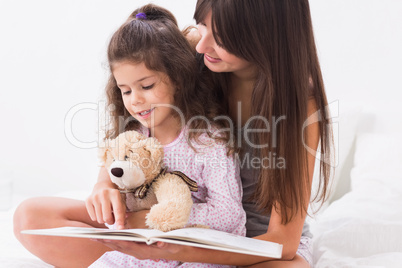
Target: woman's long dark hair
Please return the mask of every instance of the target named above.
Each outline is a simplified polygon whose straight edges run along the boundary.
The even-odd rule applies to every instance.
[[[251,99],[251,116],[262,116],[271,122],[280,117],[285,118],[284,122],[278,124],[275,132],[254,133],[253,144],[268,144],[272,146],[256,150],[262,160],[273,152],[276,157],[282,157],[286,162],[286,168],[261,168],[258,175],[259,179],[253,198],[263,212],[269,213],[274,206],[282,216],[282,222],[287,223],[300,211],[307,212],[307,206],[311,181],[307,180],[309,173],[312,177],[313,170],[308,170],[306,145],[304,141],[308,139],[305,129],[308,115],[308,105],[311,100],[315,102],[319,127],[320,145],[319,149],[321,158],[319,191],[315,199],[325,201],[330,173],[330,167],[332,136],[325,92],[315,44],[308,0],[198,0],[194,17],[197,22],[203,22],[208,12],[212,9],[212,21],[211,25],[216,42],[230,53],[255,65],[258,71]],[[216,88],[222,96],[222,103],[227,111],[234,108],[227,105],[230,92],[230,73],[213,74],[217,81]],[[263,120],[255,120],[252,125],[256,129],[267,129]],[[272,143],[274,137],[276,144]]]

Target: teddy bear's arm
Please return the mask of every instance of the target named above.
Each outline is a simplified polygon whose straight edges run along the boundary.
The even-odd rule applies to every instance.
[[[146,224],[151,228],[166,231],[172,230],[184,227],[188,221],[191,212],[192,202],[190,190],[188,186],[179,176],[172,174],[167,174],[160,177],[154,184],[154,190],[158,203],[153,206],[147,216]]]

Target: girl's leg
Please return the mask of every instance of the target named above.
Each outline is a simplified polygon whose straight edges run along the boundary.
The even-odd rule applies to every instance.
[[[54,197],[39,197],[29,199],[21,203],[14,213],[14,234],[24,247],[44,261],[57,267],[87,267],[107,251],[112,250],[107,247],[97,242],[82,238],[72,238],[21,234],[20,231],[28,229],[50,228],[68,226],[105,228],[105,226],[92,221],[87,212],[84,201]]]

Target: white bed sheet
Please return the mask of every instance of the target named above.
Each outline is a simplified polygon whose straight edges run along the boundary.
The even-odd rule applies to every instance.
[[[355,267],[362,268],[377,268],[381,267],[388,268],[402,267],[402,187],[392,187],[379,181],[368,181],[334,202],[311,221],[311,229],[314,235],[314,262],[316,268],[351,268]],[[15,206],[7,211],[0,211],[0,267],[14,268],[19,267],[47,268],[51,267],[27,251],[15,238],[12,229],[12,219]],[[65,193],[60,196],[82,199],[88,193],[77,192],[75,193]]]
[[[47,264],[32,254],[23,247],[15,237],[13,233],[13,216],[15,207],[5,211],[0,211],[0,267],[9,268],[43,268],[54,267]]]
[[[382,267],[391,268],[402,267],[402,194],[398,188],[392,188],[378,182],[367,182],[367,184],[348,193],[340,199],[334,202],[321,214],[317,216],[311,227],[314,235],[314,262],[316,268],[341,267]]]
[[[15,237],[13,231],[13,214],[18,204],[28,197],[18,195],[14,195],[12,208],[5,210],[0,210],[0,268],[48,268],[52,266],[44,262],[24,248]],[[70,191],[61,193],[55,196],[84,200],[90,193],[86,191]]]

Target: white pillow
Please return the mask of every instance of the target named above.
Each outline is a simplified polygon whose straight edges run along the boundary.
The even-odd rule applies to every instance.
[[[394,189],[402,192],[402,134],[363,134],[358,136],[356,143],[356,150],[354,158],[354,166],[351,172],[351,184],[352,190],[363,187],[370,182],[378,182]]]
[[[331,202],[341,179],[342,169],[345,165],[346,160],[353,146],[357,131],[358,130],[359,120],[361,116],[361,108],[348,103],[337,101],[329,104],[329,108],[333,123],[334,145],[334,172],[331,177],[330,190],[327,201],[323,205],[323,209]],[[317,157],[315,164],[312,192],[312,197],[314,197],[318,187],[319,168],[320,162]],[[315,210],[316,204],[312,203],[313,211]]]

